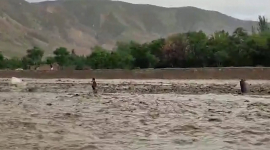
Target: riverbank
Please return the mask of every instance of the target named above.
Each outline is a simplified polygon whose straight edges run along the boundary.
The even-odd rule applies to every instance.
[[[127,70],[120,70],[115,69],[101,70],[65,70],[59,71],[43,70],[45,71],[39,70],[25,70],[21,71],[19,70],[15,71],[9,70],[4,70],[0,71],[0,78],[9,78],[14,77],[25,78],[48,79],[62,78],[79,79],[89,79],[93,77],[100,79],[219,79],[224,80],[235,79],[239,80],[243,78],[243,79],[262,80],[270,80],[270,68],[266,67],[242,67],[238,68],[197,68],[165,69],[149,69]]]

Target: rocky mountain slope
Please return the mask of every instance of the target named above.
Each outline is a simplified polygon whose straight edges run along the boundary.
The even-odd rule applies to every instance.
[[[0,51],[8,56],[20,56],[24,54],[27,48],[34,46],[38,46],[46,50],[45,54],[49,54],[57,47],[64,46],[70,49],[75,49],[78,54],[87,54],[91,52],[90,48],[96,45],[101,45],[106,48],[110,49],[114,46],[116,41],[124,41],[135,40],[141,42],[146,42],[158,38],[167,36],[173,33],[202,30],[208,34],[210,34],[217,30],[225,30],[232,33],[235,28],[240,27],[250,30],[254,22],[241,20],[233,18],[215,11],[208,11],[192,7],[170,8],[166,8],[149,5],[137,5],[117,1],[101,0],[65,0],[51,1],[39,3],[29,3],[23,0],[0,0]]]

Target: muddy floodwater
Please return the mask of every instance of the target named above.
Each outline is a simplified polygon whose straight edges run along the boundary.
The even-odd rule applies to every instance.
[[[248,81],[250,92],[246,95],[239,95],[239,81],[192,80],[188,81],[182,80],[97,80],[98,86],[98,95],[93,95],[89,80],[54,79],[46,80],[25,79],[27,86],[13,86],[9,84],[9,79],[0,79],[0,150],[7,150],[255,150],[270,150],[270,81]]]

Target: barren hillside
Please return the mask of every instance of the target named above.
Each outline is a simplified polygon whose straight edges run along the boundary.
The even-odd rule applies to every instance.
[[[116,41],[122,41],[135,40],[141,42],[149,41],[160,37],[164,37],[172,33],[202,30],[209,34],[217,30],[225,30],[231,32],[238,27],[242,27],[250,31],[254,22],[239,20],[214,11],[208,11],[192,7],[174,8],[165,8],[148,5],[138,5],[120,2],[105,0],[62,0],[38,3],[29,3],[23,0],[0,0],[0,49],[6,56],[20,56],[25,53],[26,49],[36,45],[42,48],[47,52],[44,54],[50,54],[56,47],[63,46],[76,49],[76,52],[80,54],[86,54],[90,53],[92,47],[96,45],[101,45],[106,48],[112,49]]]

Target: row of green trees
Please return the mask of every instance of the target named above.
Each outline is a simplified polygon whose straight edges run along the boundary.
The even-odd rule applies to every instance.
[[[36,47],[27,51],[27,55],[21,59],[18,58],[6,59],[0,54],[0,69],[8,68],[12,69],[19,68],[29,69],[30,66],[38,66],[45,63],[48,64],[57,63],[61,66],[75,66],[75,69],[82,69],[88,66],[94,69],[112,69],[119,68],[123,69],[146,68],[164,68],[168,67],[172,68],[177,67],[225,67],[232,66],[236,67],[243,66],[270,66],[270,28],[265,17],[259,16],[258,29],[252,28],[252,34],[248,34],[248,32],[242,28],[237,28],[231,35],[227,32],[223,31],[216,32],[210,36],[208,36],[203,32],[191,32],[173,35],[165,39],[161,38],[148,43],[141,44],[132,41],[127,43],[122,42],[118,42],[116,47],[112,52],[101,47],[97,46],[93,48],[93,52],[87,56],[78,56],[73,52],[70,53],[66,48],[62,47],[55,49],[53,57],[48,57],[42,60],[44,52],[40,48]]]

